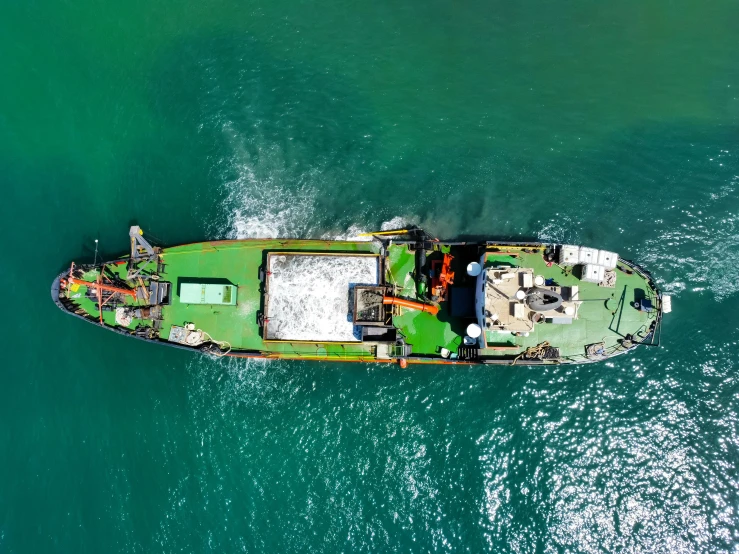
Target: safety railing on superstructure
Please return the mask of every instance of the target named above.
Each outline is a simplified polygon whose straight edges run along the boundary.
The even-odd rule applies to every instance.
[[[277,359],[284,358],[314,360],[360,361],[377,361],[375,347],[365,348],[349,349],[344,345],[328,344],[329,347],[340,346],[342,350],[329,350],[326,343],[305,343],[315,345],[315,350],[308,349],[298,350],[291,343],[292,349],[283,349],[271,351],[262,351],[261,355],[266,358]]]
[[[649,290],[652,294],[649,300],[655,301],[655,318],[650,325],[645,336],[640,340],[634,342],[646,346],[659,346],[660,342],[662,317],[663,315],[663,306],[662,293],[657,286],[650,272],[642,267],[638,264],[632,261],[619,258],[619,263],[626,266],[632,270],[645,280],[649,285]]]

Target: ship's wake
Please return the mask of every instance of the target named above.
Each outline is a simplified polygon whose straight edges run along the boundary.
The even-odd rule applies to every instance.
[[[322,173],[320,168],[309,170],[299,168],[289,160],[282,148],[259,139],[245,140],[230,123],[223,126],[223,134],[231,149],[230,158],[220,160],[219,165],[225,177],[227,217],[225,222],[218,223],[225,226],[225,235],[233,239],[292,237],[309,236],[315,232],[312,222],[314,218],[316,200]],[[222,235],[224,229],[218,229]]]
[[[233,124],[227,122],[221,128],[228,147],[227,155],[218,161],[217,167],[225,185],[225,217],[216,222],[210,233],[214,236],[226,236],[233,239],[260,238],[317,238],[331,240],[371,240],[361,234],[378,230],[401,229],[416,222],[411,218],[396,216],[380,222],[366,213],[351,195],[352,179],[357,177],[350,172],[319,161],[309,165],[296,160],[295,153],[286,151],[284,147],[255,136],[246,138],[236,130]],[[319,205],[320,198],[343,194],[347,196],[343,214],[334,214],[344,220],[354,221],[348,225],[335,226],[335,219]]]

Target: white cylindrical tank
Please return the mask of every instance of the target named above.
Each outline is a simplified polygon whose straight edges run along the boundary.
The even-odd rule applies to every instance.
[[[472,338],[477,338],[481,336],[482,332],[482,330],[480,326],[474,323],[471,324],[467,326],[467,335]]]
[[[475,277],[477,276],[481,273],[482,269],[481,265],[477,262],[472,262],[467,265],[467,274],[470,276]]]

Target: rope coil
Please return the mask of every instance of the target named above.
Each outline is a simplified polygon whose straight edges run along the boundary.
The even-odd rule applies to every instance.
[[[515,365],[518,360],[522,358],[529,359],[544,359],[550,346],[550,344],[547,340],[535,346],[529,347],[524,351],[520,354],[513,360],[512,365]]]

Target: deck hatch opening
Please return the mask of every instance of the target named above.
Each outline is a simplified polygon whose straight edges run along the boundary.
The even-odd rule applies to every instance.
[[[307,252],[268,252],[264,302],[264,339],[271,341],[297,341],[346,343],[362,341],[362,331],[354,322],[354,297],[355,287],[378,287],[380,279],[380,259],[378,255],[366,253],[326,253],[305,251]],[[365,315],[372,317],[370,308]]]
[[[378,286],[356,286],[354,289],[354,298],[353,321],[356,325],[383,326],[387,325],[387,312],[392,309],[385,305],[383,301],[386,291],[386,287]]]

